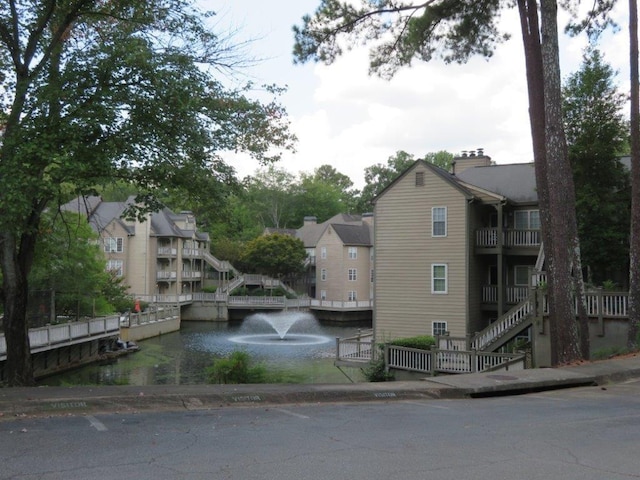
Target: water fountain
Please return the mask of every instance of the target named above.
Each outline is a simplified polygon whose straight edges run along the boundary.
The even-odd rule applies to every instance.
[[[312,314],[301,312],[280,312],[278,313],[260,313],[249,316],[244,320],[242,330],[243,334],[230,337],[229,340],[235,343],[259,345],[282,345],[293,346],[322,344],[332,340],[328,336],[311,333],[318,330],[317,320]]]

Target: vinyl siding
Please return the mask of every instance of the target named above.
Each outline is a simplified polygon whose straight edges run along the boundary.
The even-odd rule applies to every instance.
[[[348,301],[348,291],[355,291],[357,300],[368,300],[370,296],[370,247],[364,246],[357,246],[357,259],[349,259],[349,246],[344,244],[330,224],[318,241],[316,249],[317,254],[316,259],[316,296],[319,300],[321,290],[327,291],[326,301]],[[348,273],[350,268],[357,268],[357,281],[348,281]],[[326,268],[327,274],[326,282],[321,280],[321,270]],[[327,259],[322,259],[320,254],[322,247],[326,247]]]
[[[451,335],[462,335],[466,333],[468,302],[467,256],[469,235],[466,226],[467,200],[462,192],[418,162],[414,167],[399,179],[377,199],[375,210],[376,225],[375,230],[375,267],[376,271],[374,325],[376,337],[380,340],[426,334],[431,334],[433,321],[446,321]],[[431,294],[431,264],[446,264],[448,268],[448,292],[444,294]],[[432,207],[447,206],[447,236],[433,238],[431,232],[431,217]],[[415,171],[424,171],[424,185],[415,186]]]

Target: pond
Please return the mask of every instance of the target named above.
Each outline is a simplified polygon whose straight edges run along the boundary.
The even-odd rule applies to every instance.
[[[251,360],[264,366],[272,380],[279,383],[346,383],[363,380],[360,370],[351,368],[342,371],[333,365],[336,349],[336,337],[342,338],[356,335],[360,329],[369,328],[369,324],[324,325],[317,321],[312,314],[283,312],[271,314],[256,314],[246,317],[242,322],[182,322],[180,331],[137,342],[141,349],[106,365],[93,364],[44,379],[38,383],[45,385],[144,385],[199,384],[207,383],[206,368],[213,364],[214,359],[227,357],[237,350],[248,352]]]

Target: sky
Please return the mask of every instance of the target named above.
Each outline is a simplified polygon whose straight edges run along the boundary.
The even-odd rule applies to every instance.
[[[275,84],[288,87],[280,101],[287,109],[292,130],[298,138],[295,153],[285,152],[277,166],[294,174],[311,173],[320,166],[327,164],[351,178],[356,188],[363,188],[365,167],[385,162],[400,149],[419,158],[430,152],[445,150],[455,155],[480,148],[498,164],[530,162],[533,158],[528,113],[524,58],[517,14],[514,9],[502,17],[503,29],[512,32],[512,39],[499,46],[492,59],[473,58],[465,65],[445,64],[441,61],[415,62],[411,67],[400,70],[391,81],[368,76],[368,50],[361,47],[348,52],[331,65],[313,64],[293,65],[293,26],[300,25],[303,14],[313,14],[320,0],[199,0],[202,8],[216,12],[216,27],[236,32],[234,38],[241,42],[247,41],[244,52],[261,61],[242,71],[242,75],[256,84]],[[628,38],[624,2],[619,2],[620,32],[606,34],[599,45],[606,59],[619,73],[617,80],[621,91],[628,92]],[[561,70],[564,79],[579,68],[586,38],[562,36],[560,44]],[[261,165],[244,155],[228,154],[223,158],[236,169],[240,178],[253,174]],[[560,29],[566,23],[560,19]]]

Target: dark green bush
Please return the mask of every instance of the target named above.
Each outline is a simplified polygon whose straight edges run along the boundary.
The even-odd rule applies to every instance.
[[[434,336],[424,335],[422,336],[418,336],[398,339],[388,342],[391,345],[399,346],[424,350],[429,350],[436,342]]]
[[[266,375],[266,368],[262,365],[251,365],[251,360],[249,354],[243,351],[234,351],[229,358],[225,358],[215,359],[213,365],[206,370],[207,376],[210,383],[225,384],[265,383]]]

